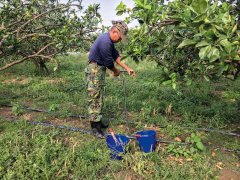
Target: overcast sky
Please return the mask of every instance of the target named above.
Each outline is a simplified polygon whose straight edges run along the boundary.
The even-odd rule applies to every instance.
[[[117,6],[121,1],[129,7],[131,8],[134,7],[134,3],[133,0],[83,0],[82,2],[82,6],[83,5],[85,9],[88,5],[96,3],[96,4],[100,4],[100,8],[99,13],[101,14],[103,21],[103,25],[110,26],[111,26],[111,20],[120,20],[124,19],[124,16],[117,16],[115,10]],[[129,27],[133,27],[139,23],[136,22],[132,22],[134,23],[129,24]],[[61,2],[66,2],[66,0],[61,0]]]

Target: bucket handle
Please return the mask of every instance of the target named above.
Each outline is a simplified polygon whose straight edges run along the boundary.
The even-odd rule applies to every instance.
[[[114,130],[111,128],[109,128],[109,131],[112,137],[113,137],[113,141],[114,140],[116,145],[119,145],[120,144],[117,139],[115,135]]]
[[[150,136],[146,135],[135,134],[134,136],[137,138],[145,137],[149,137]]]

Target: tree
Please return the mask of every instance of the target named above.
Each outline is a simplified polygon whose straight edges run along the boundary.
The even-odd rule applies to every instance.
[[[66,3],[61,3],[57,0],[2,0],[0,3],[0,14],[1,18],[0,23],[0,70],[4,70],[17,64],[27,61],[31,61],[35,62],[36,66],[43,70],[48,71],[45,62],[50,60],[58,54],[63,54],[70,50],[73,51],[79,50],[83,48],[87,48],[88,41],[91,41],[94,34],[98,29],[98,24],[101,20],[101,16],[98,12],[99,4],[90,5],[83,13],[83,8],[81,5],[82,0],[70,0]]]
[[[128,55],[136,60],[140,58],[149,56],[159,64],[163,68],[165,84],[172,83],[175,87],[175,82],[178,77],[184,77],[187,81],[196,76],[202,75],[207,80],[214,77],[219,77],[223,76],[230,77],[234,79],[238,76],[240,69],[239,45],[240,33],[237,27],[237,11],[233,11],[233,6],[227,2],[219,3],[218,1],[198,0],[175,0],[166,4],[163,0],[134,0],[136,6],[132,9],[125,7],[123,3],[117,7],[118,14],[129,13],[129,20],[139,20],[141,26],[133,30],[129,43],[125,48]]]

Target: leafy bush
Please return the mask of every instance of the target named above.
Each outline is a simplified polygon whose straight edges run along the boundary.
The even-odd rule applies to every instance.
[[[138,20],[141,26],[130,31],[130,42],[124,47],[127,56],[132,58],[136,61],[149,57],[154,60],[162,67],[164,73],[160,76],[164,78],[164,84],[172,84],[174,88],[176,80],[182,76],[189,84],[195,76],[200,76],[204,78],[208,81],[212,78],[221,76],[225,76],[233,79],[237,78],[240,71],[239,41],[240,36],[240,32],[238,28],[237,19],[238,12],[233,10],[233,6],[227,2],[219,3],[219,1],[201,0],[175,0],[165,4],[165,1],[151,0],[134,0],[136,6],[131,9],[121,2],[116,9],[119,15],[126,13],[130,15],[125,20]]]

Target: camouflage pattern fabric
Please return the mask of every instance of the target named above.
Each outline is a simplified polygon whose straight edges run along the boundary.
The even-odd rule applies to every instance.
[[[93,63],[92,64],[88,64],[86,68],[85,69],[85,80],[87,87],[87,92],[88,108],[88,112],[90,121],[98,122],[101,121],[102,117],[103,98],[103,94],[105,82],[106,67],[102,66],[98,66],[97,64]]]

